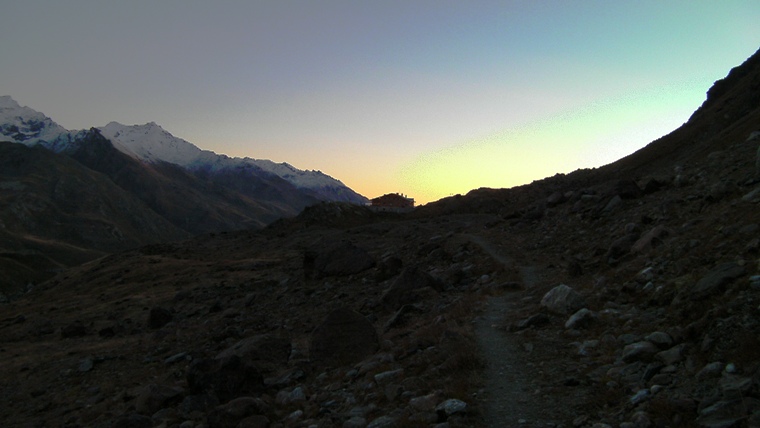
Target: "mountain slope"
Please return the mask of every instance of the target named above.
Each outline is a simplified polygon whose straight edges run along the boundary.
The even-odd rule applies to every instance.
[[[178,240],[190,236],[148,208],[135,196],[116,185],[103,175],[88,168],[68,157],[40,147],[30,147],[8,142],[0,142],[0,236],[0,255],[3,277],[0,282],[8,287],[0,292],[16,291],[21,285],[48,277],[58,270],[78,264],[104,254],[146,244]]]
[[[199,148],[183,139],[174,136],[153,122],[143,125],[125,126],[114,121],[99,129],[103,135],[114,143],[117,148],[134,157],[150,163],[165,162],[181,166],[191,171],[201,170],[210,175],[245,170],[253,176],[263,177],[270,174],[281,178],[301,190],[308,191],[321,200],[348,202],[363,204],[368,200],[349,189],[341,182],[318,171],[302,171],[286,163],[278,164],[272,161],[247,158],[232,158]]]

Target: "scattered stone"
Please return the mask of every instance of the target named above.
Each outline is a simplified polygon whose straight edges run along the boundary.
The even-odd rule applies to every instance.
[[[670,232],[664,225],[658,225],[646,233],[633,244],[631,248],[631,253],[641,253],[658,246],[663,242],[664,238],[668,236]]]
[[[81,372],[88,372],[92,370],[94,366],[94,361],[93,359],[88,357],[81,360],[80,361],[78,367],[78,371]]]
[[[658,360],[662,361],[666,365],[672,365],[677,363],[683,360],[684,356],[684,351],[686,347],[686,344],[679,344],[667,350],[659,352],[655,356]]]
[[[179,403],[184,392],[183,388],[154,384],[150,384],[144,388],[135,401],[135,408],[138,413],[143,414],[148,414],[152,415],[160,409]]]
[[[690,290],[690,295],[692,300],[702,300],[720,291],[723,287],[737,278],[745,274],[745,268],[733,262],[727,262],[716,267],[698,281]]]
[[[525,329],[531,327],[539,327],[547,324],[550,322],[550,318],[546,314],[540,313],[531,316],[525,319],[519,321],[513,326],[512,326],[511,330],[516,331]]]
[[[192,360],[192,356],[191,356],[186,352],[181,352],[168,357],[164,360],[164,364],[168,365],[176,363],[184,360],[185,361],[190,361]]]
[[[435,409],[438,414],[440,419],[445,420],[449,417],[456,414],[466,413],[467,409],[467,403],[461,400],[457,399],[448,399],[439,404]]]
[[[541,301],[541,306],[544,307],[551,312],[563,315],[567,315],[575,312],[585,307],[586,303],[583,297],[570,287],[564,284],[560,284],[545,294]]]
[[[566,329],[577,329],[586,327],[594,321],[596,320],[597,316],[590,310],[586,308],[583,308],[574,313],[570,318],[566,321],[565,326]]]
[[[629,363],[637,361],[650,361],[659,351],[655,345],[648,341],[641,341],[625,346],[621,357],[622,361]]]
[[[380,416],[369,423],[365,428],[394,428],[398,425],[396,419],[390,416]]]
[[[673,340],[671,336],[664,332],[658,331],[652,333],[645,337],[645,340],[650,342],[662,349],[666,349],[672,346]]]
[[[697,374],[697,378],[702,380],[712,378],[719,377],[723,371],[725,366],[722,362],[719,362],[715,362],[709,363],[702,368]]]
[[[360,416],[353,416],[343,423],[342,428],[364,428],[367,426],[367,422],[365,418]]]
[[[417,397],[410,399],[409,404],[411,408],[418,412],[431,412],[435,410],[438,397],[437,398],[437,394],[428,394],[428,395]]]

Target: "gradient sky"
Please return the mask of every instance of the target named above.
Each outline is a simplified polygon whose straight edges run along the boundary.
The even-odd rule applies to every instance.
[[[369,198],[392,192],[405,193],[422,203],[481,187],[511,187],[558,173],[606,164],[632,152],[681,125],[704,100],[707,89],[760,47],[760,1],[459,1],[437,0],[374,1],[155,1],[10,1],[3,1],[0,17],[0,93],[44,113],[67,129],[83,129],[116,121],[129,125],[154,121],[170,132],[205,149],[229,155],[269,159],[327,173]]]

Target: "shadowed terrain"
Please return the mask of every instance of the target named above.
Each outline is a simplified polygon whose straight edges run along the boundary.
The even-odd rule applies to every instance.
[[[683,127],[610,166],[552,177],[510,189],[479,189],[420,207],[408,214],[375,213],[364,207],[338,203],[318,204],[260,230],[214,233],[112,253],[67,269],[0,306],[0,419],[10,426],[177,427],[470,427],[474,426],[677,427],[743,427],[760,425],[760,340],[757,335],[760,294],[760,182],[756,165],[760,125],[760,57],[756,54],[712,87],[704,104]]]

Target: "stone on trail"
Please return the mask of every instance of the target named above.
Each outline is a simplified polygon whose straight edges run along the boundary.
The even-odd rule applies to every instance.
[[[544,307],[551,312],[563,315],[568,315],[576,312],[586,306],[585,300],[583,297],[570,287],[564,284],[560,284],[545,294],[541,301],[541,306]]]

